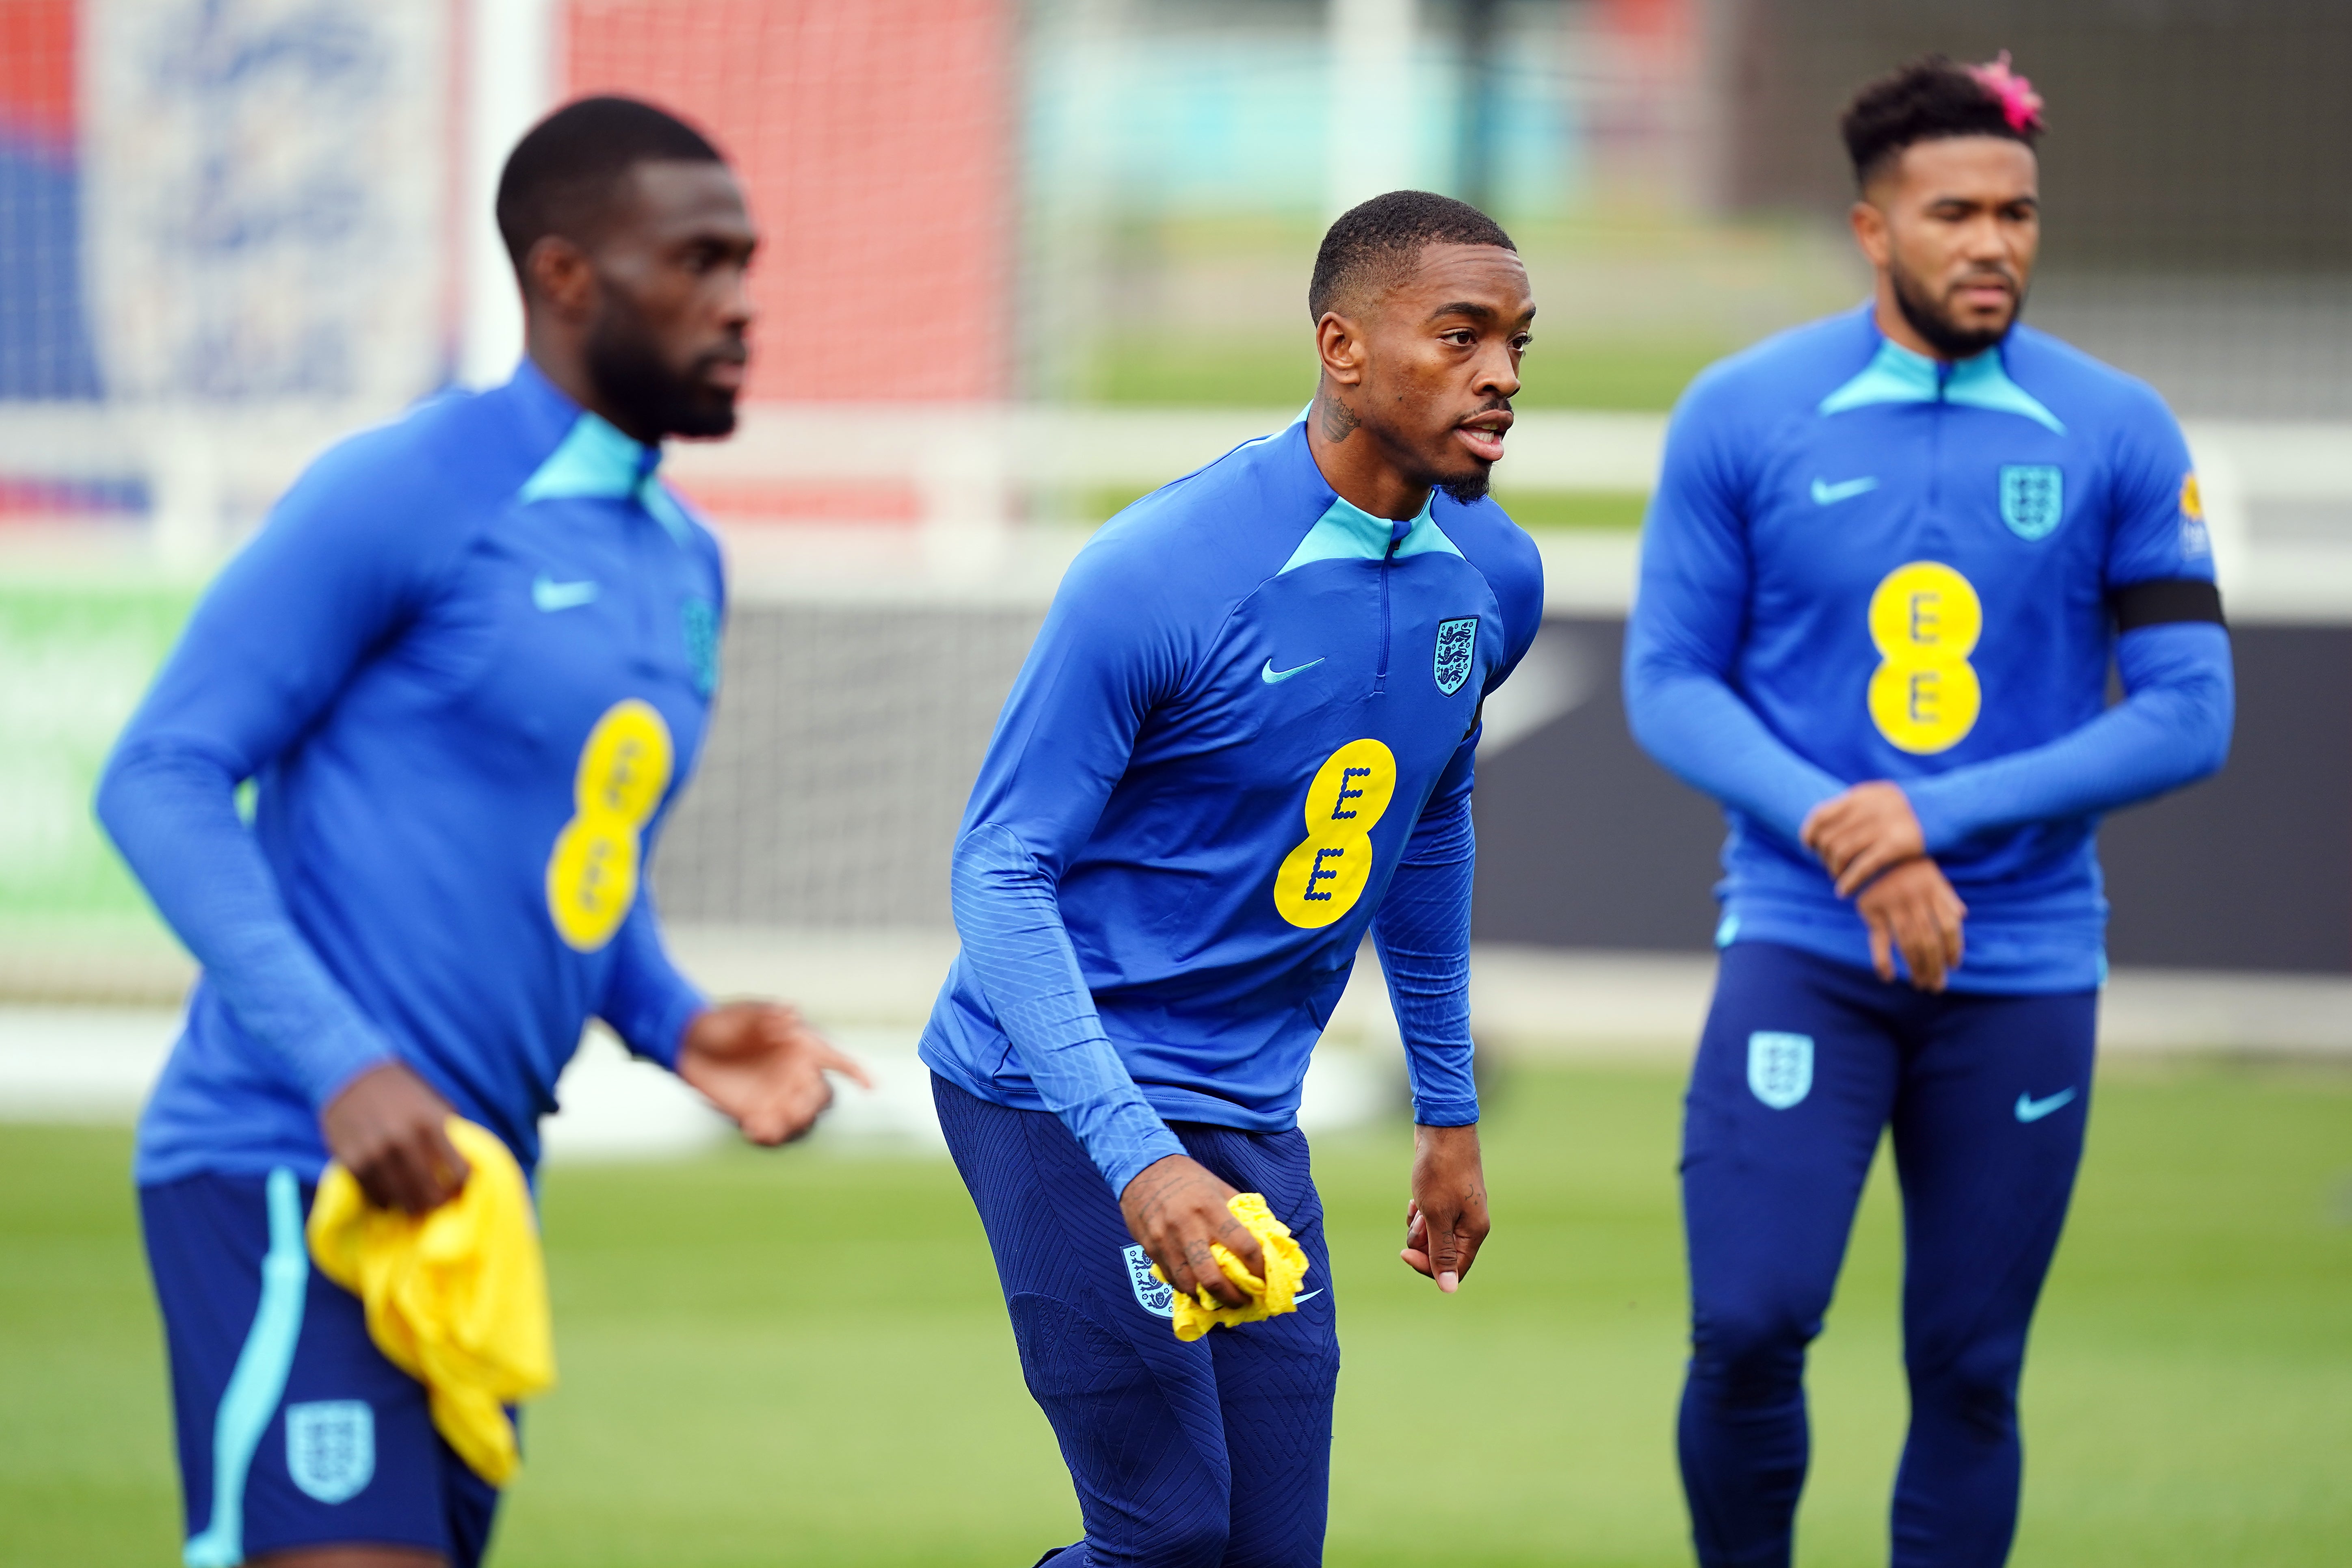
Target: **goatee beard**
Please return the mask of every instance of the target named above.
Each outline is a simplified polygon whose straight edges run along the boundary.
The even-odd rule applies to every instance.
[[[1941,357],[1955,362],[1973,357],[2000,343],[2022,313],[2023,293],[2017,294],[2009,321],[1998,330],[1962,328],[1949,319],[1901,268],[1890,265],[1889,275],[1899,310],[1906,321]]]
[[[709,438],[730,434],[738,424],[733,396],[698,381],[699,371],[722,355],[705,356],[683,377],[664,363],[653,338],[635,313],[614,299],[583,345],[587,370],[608,405],[623,416],[633,431],[647,433],[656,442],[667,435]]]
[[[1483,470],[1474,478],[1443,481],[1436,487],[1456,503],[1468,506],[1488,496],[1490,485],[1490,470]]]

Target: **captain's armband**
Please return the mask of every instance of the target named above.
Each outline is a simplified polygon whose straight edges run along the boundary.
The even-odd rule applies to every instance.
[[[2180,623],[2205,623],[2226,626],[2218,587],[2210,581],[2190,578],[2157,579],[2126,585],[2110,592],[2108,602],[2118,633],[2160,625]]]

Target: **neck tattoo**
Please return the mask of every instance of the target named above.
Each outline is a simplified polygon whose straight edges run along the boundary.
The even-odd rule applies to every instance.
[[[1343,443],[1360,424],[1359,419],[1348,406],[1335,395],[1323,401],[1321,411],[1321,432],[1326,440],[1333,444]]]

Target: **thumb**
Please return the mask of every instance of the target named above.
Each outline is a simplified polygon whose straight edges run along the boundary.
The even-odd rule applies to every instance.
[[[464,1187],[471,1174],[472,1165],[459,1149],[449,1130],[457,1118],[446,1116],[432,1126],[430,1134],[435,1173],[446,1182],[447,1194],[453,1195]]]
[[[1443,1215],[1442,1223],[1432,1223],[1429,1232],[1430,1272],[1442,1292],[1454,1293],[1459,1289],[1462,1258],[1461,1239],[1455,1228],[1456,1215]]]

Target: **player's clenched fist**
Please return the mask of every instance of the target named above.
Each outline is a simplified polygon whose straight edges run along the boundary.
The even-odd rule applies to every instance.
[[[1212,1242],[1223,1245],[1254,1278],[1265,1279],[1265,1264],[1257,1240],[1232,1214],[1227,1204],[1237,1191],[1186,1155],[1168,1155],[1149,1166],[1128,1184],[1119,1202],[1129,1230],[1177,1291],[1196,1296],[1202,1288],[1224,1306],[1242,1306],[1248,1300],[1244,1292],[1223,1275],[1211,1250]]]
[[[863,1068],[810,1028],[793,1007],[770,1003],[740,1002],[707,1009],[688,1023],[680,1048],[677,1072],[739,1125],[747,1139],[762,1145],[777,1145],[804,1135],[833,1100],[826,1071],[840,1072],[868,1089],[874,1086]]]
[[[330,1101],[321,1114],[321,1131],[331,1153],[355,1177],[371,1204],[419,1215],[458,1195],[471,1170],[446,1134],[446,1124],[453,1111],[447,1102],[405,1065],[390,1060],[359,1074]]]
[[[1410,1266],[1431,1279],[1447,1294],[1457,1290],[1491,1227],[1475,1125],[1454,1127],[1416,1126],[1412,1199],[1408,1203],[1406,1241],[1400,1257]]]

